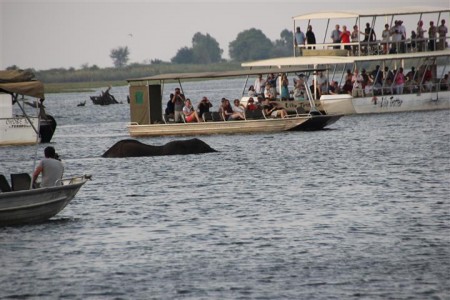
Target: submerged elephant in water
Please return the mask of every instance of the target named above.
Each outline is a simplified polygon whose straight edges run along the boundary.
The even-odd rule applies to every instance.
[[[114,145],[103,154],[102,157],[112,158],[125,157],[155,156],[168,155],[174,155],[197,154],[215,152],[217,151],[201,140],[196,138],[187,140],[173,141],[161,146],[156,146],[148,145],[132,139],[121,140]]]

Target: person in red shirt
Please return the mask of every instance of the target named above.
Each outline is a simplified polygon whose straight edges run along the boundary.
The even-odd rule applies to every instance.
[[[341,43],[345,44],[349,44],[350,42],[350,38],[351,34],[349,30],[348,32],[346,25],[345,24],[342,28],[342,32],[340,33]],[[350,51],[351,49],[350,45],[347,45],[343,48]]]

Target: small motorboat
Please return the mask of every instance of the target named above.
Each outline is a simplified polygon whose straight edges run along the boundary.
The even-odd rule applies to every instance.
[[[31,177],[26,173],[20,174],[12,174],[12,184],[12,188],[4,176],[0,174],[0,226],[9,226],[43,222],[51,218],[60,212],[75,196],[79,190],[92,177],[88,175],[62,179],[53,187],[30,189]]]

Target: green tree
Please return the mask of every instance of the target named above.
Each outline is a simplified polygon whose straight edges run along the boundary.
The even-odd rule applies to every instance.
[[[219,43],[212,37],[208,34],[204,35],[198,32],[192,37],[192,42],[193,62],[199,64],[208,64],[217,62],[221,62],[223,50],[219,48]]]
[[[272,49],[271,57],[282,57],[291,56],[293,51],[293,32],[286,29],[284,29],[280,34],[280,39],[279,39],[275,41],[273,51]]]
[[[193,50],[187,47],[183,47],[177,51],[177,53],[171,60],[172,63],[183,64],[188,64],[193,63]]]
[[[269,58],[271,54],[273,47],[272,43],[261,30],[253,28],[243,31],[238,34],[236,39],[229,44],[229,54],[231,59],[237,61],[243,61],[263,59]]]
[[[113,61],[113,63],[116,68],[120,68],[126,66],[127,63],[129,59],[129,54],[130,54],[129,50],[127,46],[123,47],[119,47],[111,50],[110,57]]]

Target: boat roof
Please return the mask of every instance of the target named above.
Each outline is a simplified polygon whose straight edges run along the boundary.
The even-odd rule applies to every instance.
[[[316,71],[324,71],[324,68],[320,69],[314,69],[302,67],[295,67],[273,68],[274,65],[265,65],[272,68],[257,69],[247,70],[249,69],[232,71],[214,72],[208,72],[186,73],[179,73],[163,74],[146,77],[131,79],[126,80],[129,82],[147,81],[162,80],[169,80],[192,79],[217,78],[233,77],[237,77],[249,75],[267,74],[276,72],[277,73],[310,73]]]
[[[44,87],[43,83],[34,79],[34,74],[30,72],[21,70],[0,70],[0,92],[4,92],[10,94],[14,94],[14,93],[22,95],[30,96],[41,99],[45,99],[44,91]]]
[[[301,20],[324,19],[331,19],[354,18],[371,17],[384,16],[407,15],[419,14],[436,13],[441,13],[450,12],[449,7],[418,6],[409,6],[407,7],[403,7],[379,9],[364,10],[352,11],[327,11],[312,13],[304,14],[292,17],[293,20]]]
[[[277,66],[281,67],[292,66],[323,65],[346,64],[375,61],[382,61],[406,59],[417,59],[431,57],[441,57],[450,56],[450,49],[446,49],[446,50],[400,54],[373,55],[369,56],[309,56],[287,57],[270,59],[251,62],[242,63],[241,67],[260,67]]]

